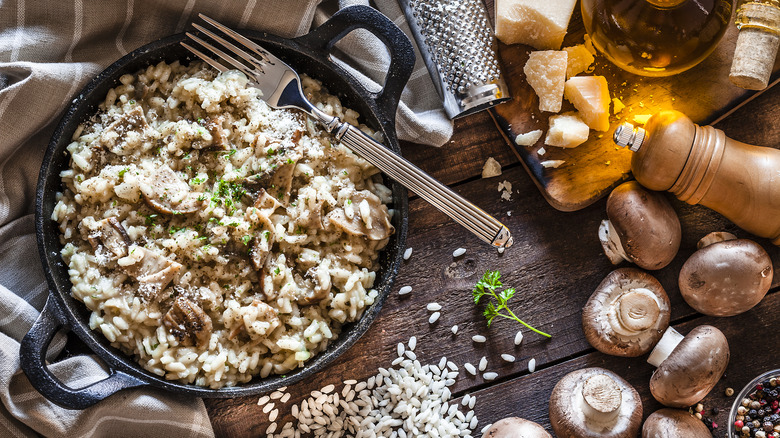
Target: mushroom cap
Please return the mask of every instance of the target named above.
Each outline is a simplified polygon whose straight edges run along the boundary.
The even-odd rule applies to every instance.
[[[582,324],[586,339],[596,349],[606,354],[628,357],[636,357],[647,353],[659,340],[668,326],[670,318],[670,301],[663,287],[653,276],[634,268],[620,268],[607,275],[590,297],[583,309],[582,316]]]
[[[653,413],[646,419],[642,429],[642,438],[710,438],[713,436],[703,422],[695,417],[687,411],[677,409],[663,408]]]
[[[558,438],[629,438],[638,436],[642,417],[642,404],[638,393],[630,384],[613,372],[599,367],[594,367],[578,370],[567,374],[556,384],[551,394],[549,405],[549,416],[552,428]],[[586,384],[594,380],[601,380],[595,391],[589,391]],[[590,418],[583,408],[588,406],[596,415]],[[609,409],[616,409],[610,417]],[[593,397],[598,399],[594,404]]]
[[[629,181],[615,188],[608,198],[606,209],[609,220],[618,235],[627,259],[641,268],[655,270],[665,267],[673,260],[679,249],[681,237],[681,225],[675,212],[662,193],[647,190],[635,181]]]
[[[714,243],[695,252],[682,266],[678,280],[680,292],[687,303],[698,312],[712,316],[733,316],[749,310],[762,300],[771,286],[773,275],[773,266],[771,258],[761,246],[751,240],[737,239]]]
[[[532,421],[517,417],[507,417],[492,424],[485,432],[481,438],[552,438],[552,436],[540,425]]]
[[[722,332],[713,326],[703,325],[695,328],[690,332],[684,338],[654,372],[650,380],[650,390],[655,399],[666,406],[684,408],[692,405],[703,399],[712,389],[724,373],[729,361],[730,355],[728,343]]]

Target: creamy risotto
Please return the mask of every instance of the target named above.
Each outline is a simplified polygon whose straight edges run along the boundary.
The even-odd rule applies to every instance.
[[[62,257],[69,267],[73,295],[91,310],[90,327],[102,333],[113,345],[135,358],[144,368],[165,378],[215,388],[232,385],[298,368],[337,337],[344,323],[357,320],[378,295],[373,288],[379,253],[394,231],[390,221],[391,191],[383,185],[377,169],[345,148],[301,113],[269,108],[240,72],[217,73],[196,62],[189,66],[161,63],[120,79],[122,84],[109,91],[96,116],[78,128],[69,147],[70,167],[61,174],[63,189],[52,215],[61,229]],[[344,107],[316,81],[303,77],[304,91],[322,110],[358,126],[358,113]],[[371,136],[380,136],[365,126],[359,127]]]

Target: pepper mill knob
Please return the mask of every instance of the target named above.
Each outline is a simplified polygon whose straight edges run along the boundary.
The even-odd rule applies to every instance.
[[[720,213],[740,227],[758,236],[772,239],[774,244],[780,245],[780,156],[779,149],[749,145],[728,138],[723,131],[707,126],[698,126],[682,113],[675,111],[661,111],[650,118],[644,128],[635,128],[630,124],[624,124],[616,129],[614,140],[618,145],[631,148],[635,153],[632,157],[631,168],[634,176],[639,183],[650,190],[671,192],[679,199],[690,204],[702,204]]]

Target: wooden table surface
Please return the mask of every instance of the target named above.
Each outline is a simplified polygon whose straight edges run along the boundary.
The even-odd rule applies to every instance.
[[[598,223],[605,218],[605,199],[580,211],[564,213],[550,207],[505,144],[487,113],[483,112],[458,120],[452,140],[440,149],[404,143],[402,152],[413,162],[505,223],[514,235],[515,245],[500,255],[424,201],[412,195],[410,202],[408,247],[414,248],[412,257],[402,265],[391,294],[376,321],[358,343],[325,370],[287,389],[292,396],[288,404],[276,404],[280,409],[279,427],[291,419],[290,408],[314,391],[332,382],[338,386],[345,379],[365,379],[377,373],[377,367],[389,367],[396,354],[396,345],[415,335],[418,340],[416,352],[421,363],[436,363],[443,355],[461,366],[465,362],[476,364],[482,356],[488,356],[488,371],[498,372],[498,379],[489,382],[462,371],[453,388],[453,396],[477,395],[476,413],[479,419],[475,437],[483,426],[509,415],[535,420],[551,431],[548,418],[548,394],[566,372],[597,365],[614,371],[630,382],[641,393],[645,417],[661,407],[649,393],[648,384],[653,368],[642,358],[616,358],[596,352],[585,340],[581,326],[581,309],[599,282],[614,268],[603,254],[597,236]],[[728,386],[737,391],[760,372],[780,368],[780,345],[775,334],[780,327],[780,275],[775,276],[772,290],[758,306],[740,316],[716,319],[697,314],[683,301],[677,287],[677,276],[683,262],[694,252],[696,241],[710,231],[724,230],[753,238],[707,208],[684,204],[667,194],[681,221],[683,234],[680,252],[670,266],[653,273],[665,287],[672,303],[672,325],[683,334],[704,323],[720,328],[730,342],[731,358],[726,374],[702,403],[718,426],[714,436],[726,436],[728,411],[734,398],[723,395]],[[549,340],[526,330],[522,346],[516,347],[512,340],[520,324],[500,319],[489,328],[471,297],[471,288],[486,269],[500,269],[505,284],[518,288],[511,306],[520,317],[553,336]],[[778,147],[780,140],[778,124],[780,89],[776,88],[763,94],[716,126],[731,137],[745,142]],[[255,397],[205,400],[217,436],[232,437],[261,437],[269,423]],[[491,155],[503,165],[503,175],[488,179],[480,178],[482,165]],[[434,300],[443,306],[440,320],[429,325],[426,304]],[[780,250],[765,239],[755,239],[770,253],[777,271],[780,266]],[[503,180],[513,183],[512,200],[502,201],[496,186]],[[518,361],[512,365],[499,359],[502,353],[514,354]],[[487,343],[477,345],[470,340],[475,333],[487,336]],[[398,290],[405,285],[413,286],[413,293],[399,297]],[[459,247],[468,249],[464,256],[454,259],[451,252]],[[526,366],[532,357],[536,360],[536,371],[530,374]],[[454,323],[460,327],[456,336],[450,332]],[[712,407],[721,411],[712,416]]]

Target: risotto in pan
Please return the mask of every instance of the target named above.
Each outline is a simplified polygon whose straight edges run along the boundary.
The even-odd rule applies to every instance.
[[[269,108],[240,72],[217,73],[196,62],[189,66],[161,63],[134,74],[121,76],[121,84],[109,92],[95,117],[78,128],[68,149],[71,166],[61,174],[63,188],[51,218],[60,224],[63,260],[68,264],[73,295],[91,310],[90,327],[102,333],[113,345],[136,359],[144,368],[165,378],[215,388],[240,384],[257,375],[283,374],[301,366],[337,337],[343,324],[357,320],[378,295],[373,286],[379,253],[394,231],[387,206],[392,198],[377,169],[345,148],[301,113]],[[344,107],[316,81],[303,77],[304,93],[324,111],[358,126],[358,113]],[[371,136],[381,135],[361,126]]]

